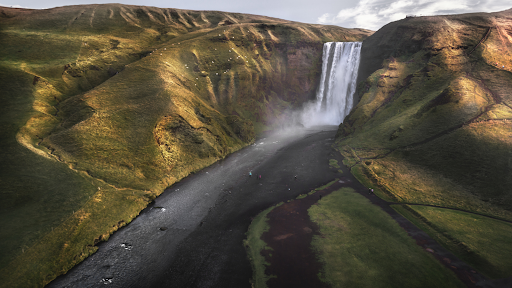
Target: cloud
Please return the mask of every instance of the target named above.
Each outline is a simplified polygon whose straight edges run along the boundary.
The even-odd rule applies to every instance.
[[[317,23],[321,24],[325,24],[330,21],[331,15],[332,14],[326,13],[322,15],[318,18]]]
[[[387,23],[402,19],[407,15],[427,16],[432,15],[458,14],[476,12],[492,12],[505,10],[511,8],[511,4],[508,3],[509,0],[443,0],[400,0],[396,1],[384,0],[360,0],[356,6],[340,10],[336,15],[326,13],[317,18],[317,23],[322,24],[333,24],[348,28],[364,28],[377,30]]]
[[[24,6],[18,5],[5,5],[0,3],[0,6],[14,8],[29,8]]]
[[[0,3],[0,6],[6,7],[17,8],[24,8],[22,6],[18,5],[5,5]]]

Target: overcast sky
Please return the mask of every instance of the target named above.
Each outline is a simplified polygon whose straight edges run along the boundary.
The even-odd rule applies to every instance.
[[[331,24],[349,28],[364,28],[375,30],[390,22],[405,18],[406,15],[431,15],[454,14],[477,12],[495,12],[512,8],[512,2],[508,0],[402,0],[395,1],[385,0],[121,0],[120,3],[126,4],[197,10],[214,10],[255,14],[308,23]],[[0,6],[31,8],[41,9],[69,5],[103,3],[110,3],[117,0],[74,0],[70,1],[58,0],[0,0]]]

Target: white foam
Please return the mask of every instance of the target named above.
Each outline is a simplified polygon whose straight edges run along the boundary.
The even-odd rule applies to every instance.
[[[316,101],[306,104],[300,116],[301,122],[305,127],[309,127],[319,125],[339,125],[350,112],[353,106],[353,95],[356,89],[356,85],[357,75],[360,59],[361,42],[329,42],[324,44],[321,80],[317,94]]]

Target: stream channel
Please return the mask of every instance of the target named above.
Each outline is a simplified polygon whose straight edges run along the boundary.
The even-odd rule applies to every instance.
[[[100,244],[97,252],[75,267],[46,286],[49,287],[251,287],[252,270],[243,245],[245,234],[252,220],[258,213],[274,204],[294,198],[300,194],[308,192],[329,182],[338,176],[337,170],[329,167],[329,159],[336,159],[341,163],[342,156],[331,147],[334,142],[337,126],[320,126],[306,129],[283,131],[258,139],[255,143],[196,173],[189,176],[167,189],[129,224],[113,234],[108,241]]]

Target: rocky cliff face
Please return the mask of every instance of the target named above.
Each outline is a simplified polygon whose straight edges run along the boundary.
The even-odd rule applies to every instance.
[[[297,23],[260,16],[207,11],[190,11],[126,5],[90,5],[64,7],[47,10],[2,9],[1,19],[9,49],[14,51],[25,72],[33,75],[36,101],[33,108],[41,114],[30,119],[18,136],[19,141],[37,153],[46,152],[76,168],[115,185],[142,188],[160,186],[159,190],[194,170],[205,166],[252,141],[254,137],[253,122],[259,130],[275,125],[283,111],[295,107],[314,97],[321,67],[322,44],[327,41],[355,41],[365,39],[371,32],[363,30]],[[111,151],[121,154],[113,160]],[[37,63],[40,59],[48,59],[47,64]],[[36,46],[43,48],[34,53]]]
[[[257,132],[277,126],[286,109],[297,107],[314,96],[320,75],[322,46],[326,41],[362,41],[371,31],[328,26],[304,24],[261,16],[211,11],[196,11],[110,4],[104,5],[70,6],[44,10],[15,9],[0,7],[0,87],[3,104],[0,120],[0,132],[8,137],[1,140],[1,147],[9,147],[17,153],[2,154],[2,163],[9,158],[10,163],[2,166],[10,175],[2,184],[2,191],[9,191],[2,203],[16,221],[10,223],[35,223],[32,230],[27,232],[12,225],[2,231],[12,241],[5,245],[11,254],[0,254],[0,279],[10,287],[42,285],[68,269],[95,250],[95,244],[132,219],[153,199],[167,187],[192,172],[200,169],[251,143]],[[29,218],[25,212],[30,203],[20,204],[20,194],[39,203],[53,203],[67,198],[65,207],[50,212],[58,221],[41,223],[33,218],[45,219],[44,210],[39,209],[36,217]],[[13,170],[12,163],[33,163],[31,156],[44,164],[35,171],[20,164]],[[56,189],[55,179],[72,178],[68,183],[83,183],[72,187],[62,184]],[[44,241],[32,246],[37,237],[20,237],[22,233],[47,236]],[[26,263],[42,263],[35,270]],[[22,247],[29,247],[33,253],[22,253]],[[45,158],[30,154],[25,148]],[[67,174],[61,170],[71,168]]]
[[[512,184],[511,143],[512,98],[510,92],[512,85],[512,9],[503,12],[427,17],[408,18],[388,24],[364,41],[362,49],[357,98],[359,103],[340,127],[338,136],[347,153],[352,149],[362,170],[375,183],[380,183],[394,201],[425,203],[456,207],[509,217],[512,209],[512,197],[507,188]]]

